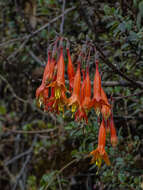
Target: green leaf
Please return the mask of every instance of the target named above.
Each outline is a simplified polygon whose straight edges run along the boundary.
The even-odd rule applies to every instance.
[[[137,7],[137,0],[133,0],[133,5],[136,9]]]
[[[104,11],[106,15],[109,15],[111,12],[111,8],[107,5],[104,6]]]
[[[118,27],[118,28],[121,32],[125,32],[126,31],[126,27],[125,23],[120,23]]]
[[[0,115],[5,115],[6,113],[6,108],[4,106],[0,106]]]
[[[139,4],[138,9],[139,7],[139,12],[143,18],[143,2],[142,0]]]
[[[132,41],[136,41],[138,37],[136,32],[132,31],[130,31],[129,35],[128,40]]]
[[[118,176],[119,180],[123,183],[126,179],[126,178],[125,174],[121,173],[119,173]]]
[[[141,13],[139,12],[137,16],[137,21],[136,22],[138,30],[140,30],[141,26]]]

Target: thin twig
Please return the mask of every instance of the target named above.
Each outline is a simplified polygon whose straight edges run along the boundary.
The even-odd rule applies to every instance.
[[[64,16],[62,15],[64,15],[75,9],[77,7],[72,7],[66,10],[61,14],[50,21],[41,27],[37,30],[33,32],[32,33],[25,36],[24,40],[25,40],[17,50],[12,54],[7,58],[10,59],[16,56],[21,49],[26,45],[31,38],[40,32],[48,27],[49,27],[49,25],[55,22],[62,17]]]
[[[31,57],[39,64],[41,64],[39,65],[45,67],[45,64],[36,56],[32,50],[29,50],[28,52]]]
[[[48,26],[54,22],[55,22],[63,16],[64,13],[64,15],[70,12],[76,8],[77,7],[72,7],[68,9],[64,11],[65,12],[60,15],[56,17],[46,24],[41,27],[30,35],[30,37],[32,37],[43,30],[44,29],[48,27]]]
[[[63,16],[64,13],[64,15],[75,9],[77,7],[72,7],[70,8],[65,11],[60,15],[56,17],[49,22],[44,25],[37,30],[36,30],[31,34],[30,35],[26,34],[25,36],[19,38],[13,39],[0,43],[0,47],[2,47],[8,45],[12,43],[14,43],[18,41],[24,40],[28,37],[29,38],[35,35],[41,31],[46,28],[51,24],[54,22],[55,22]]]
[[[53,176],[53,177],[49,183],[47,185],[44,190],[47,190],[48,188],[55,179],[57,175],[58,174],[62,173],[64,170],[74,163],[78,161],[77,157],[76,159],[73,160],[66,165],[58,171],[57,172],[55,176]]]
[[[33,151],[33,149],[37,140],[37,135],[36,135],[30,148],[29,153],[20,171],[16,178],[16,181],[12,189],[12,190],[16,190],[17,184],[18,184],[20,179],[24,172],[25,168],[30,160],[32,151]]]
[[[60,27],[60,32],[61,36],[63,33],[64,23],[65,15],[64,11],[65,12],[66,1],[64,0],[63,0],[62,13],[62,19]]]
[[[1,163],[2,166],[5,172],[6,172],[10,179],[12,183],[15,183],[16,179],[14,175],[10,172],[8,168],[5,164],[6,163]]]
[[[24,156],[31,153],[31,152],[33,148],[34,144],[33,143],[32,147],[31,147],[26,151],[16,156],[10,160],[9,160],[5,162],[5,166],[9,166],[8,165],[13,163],[14,162],[18,159],[19,159]],[[37,138],[37,137],[36,136],[36,138]],[[35,142],[35,141],[34,140],[34,142]]]
[[[39,130],[35,131],[37,130],[33,131],[30,131],[18,130],[9,129],[5,127],[3,127],[4,132],[5,131],[8,131],[12,133],[19,134],[38,134],[49,133],[54,131],[58,129],[58,128],[43,130]]]
[[[17,55],[19,51],[20,52],[22,50],[29,40],[29,36],[28,35],[24,42],[20,45],[18,49],[15,49],[17,50],[13,52],[7,59],[9,60]]]
[[[102,82],[102,86],[109,87],[121,86],[124,87],[132,87],[132,84],[131,83],[127,81],[122,80],[120,81],[104,81]],[[136,82],[140,84],[143,86],[143,82],[139,81]]]
[[[59,174],[57,174],[57,179],[59,186],[59,190],[62,190],[62,187]]]
[[[139,92],[125,96],[117,97],[113,97],[113,100],[117,101],[123,99],[132,97],[142,95],[143,93],[143,91],[141,91]]]
[[[5,47],[3,46],[10,45],[12,43],[14,43],[18,41],[21,41],[26,39],[27,35],[25,35],[25,36],[17,38],[13,38],[15,39],[8,40],[4,42],[0,43],[0,47]]]

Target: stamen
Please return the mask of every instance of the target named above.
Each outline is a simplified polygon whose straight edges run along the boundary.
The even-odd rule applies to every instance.
[[[55,97],[56,99],[60,99],[61,95],[61,89],[60,88],[56,88],[55,93]]]
[[[71,111],[74,113],[76,111],[77,107],[78,106],[74,103],[72,106]]]
[[[99,118],[100,112],[100,108],[97,107],[95,113],[96,111],[96,114]]]
[[[38,101],[38,107],[42,107],[43,103],[43,97],[44,96],[40,95]]]
[[[101,158],[97,158],[96,163],[97,167],[100,168],[101,166],[102,161]]]
[[[62,112],[64,111],[64,105],[60,103],[58,106],[59,111]]]

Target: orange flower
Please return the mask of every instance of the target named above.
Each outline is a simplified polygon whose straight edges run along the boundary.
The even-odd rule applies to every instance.
[[[103,103],[101,96],[101,79],[98,68],[98,61],[96,61],[96,70],[94,80],[94,92],[93,103],[95,110],[96,114],[99,116],[101,108],[101,107]]]
[[[76,111],[80,104],[80,95],[81,81],[80,66],[80,62],[78,65],[77,71],[74,78],[73,92],[72,95],[68,100],[68,105],[72,107],[71,110],[73,113]]]
[[[118,141],[116,133],[116,131],[113,118],[113,114],[111,114],[110,125],[111,141],[111,143],[114,148],[116,145],[117,145]]]
[[[69,90],[71,91],[73,89],[74,79],[75,74],[74,69],[71,58],[69,48],[67,48],[68,62],[67,70],[69,81]]]
[[[87,68],[85,82],[84,92],[84,96],[82,104],[82,107],[87,111],[92,107],[91,96],[91,84],[89,74],[89,68]]]
[[[89,154],[93,156],[91,162],[92,163],[96,162],[96,165],[100,168],[102,162],[102,158],[108,166],[109,164],[110,166],[110,161],[108,157],[108,155],[105,150],[106,134],[105,123],[103,118],[99,131],[98,140],[98,147]]]
[[[47,111],[51,111],[56,113],[59,114],[59,112],[63,112],[63,116],[64,114],[64,107],[66,103],[67,105],[67,99],[65,95],[65,92],[63,91],[61,91],[61,94],[59,98],[57,98],[59,99],[55,98],[55,87],[51,87],[51,95],[49,99],[47,101],[45,109]],[[55,82],[57,77],[55,75],[53,83],[54,82]]]
[[[85,78],[85,70],[82,70],[83,78],[82,86],[81,87],[80,100],[80,104],[78,109],[76,113],[75,114],[75,118],[76,120],[80,120],[84,119],[86,122],[87,123],[88,123],[88,119],[86,113],[86,112],[82,105],[85,95],[85,81],[86,83]]]
[[[36,93],[36,99],[38,99],[38,106],[41,106],[44,102],[46,100],[44,100],[47,96],[48,98],[48,88],[45,89],[45,83],[49,76],[50,70],[50,64],[51,58],[50,60],[51,52],[49,52],[48,55],[48,61],[45,67],[45,68],[42,81],[41,85],[37,88]]]
[[[102,87],[101,90],[101,94],[102,100],[106,103],[102,105],[101,112],[104,119],[107,120],[111,114],[111,110],[110,105],[108,101],[107,97]]]
[[[50,69],[48,77],[46,79],[46,85],[50,84],[48,83],[52,81],[54,77],[53,77],[56,73],[57,68],[55,66],[56,62],[54,58],[52,58],[51,61],[50,65]]]
[[[60,99],[62,95],[62,93],[66,91],[65,82],[64,74],[65,70],[65,67],[63,55],[63,48],[61,48],[60,56],[57,64],[57,76],[56,80],[52,82],[52,83],[47,86],[49,87],[53,87],[55,88],[54,92],[55,90],[55,99]]]
[[[104,105],[104,104],[108,106],[102,98],[101,95],[101,79],[98,68],[98,64],[99,64],[97,60],[96,63],[96,70],[94,80],[94,87],[93,91],[94,89],[94,94],[92,102],[93,107],[94,106],[96,114],[97,114],[98,117],[101,111],[102,105]]]
[[[49,81],[50,70],[51,58],[51,52],[48,52],[48,60],[44,71],[42,83],[43,82],[46,83],[44,82]]]

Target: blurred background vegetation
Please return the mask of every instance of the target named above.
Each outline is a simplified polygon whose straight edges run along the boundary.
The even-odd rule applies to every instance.
[[[110,1],[100,0],[72,0],[68,1],[56,0],[1,0],[0,3],[0,110],[0,189],[7,190],[58,190],[95,190],[139,190],[143,189],[143,98],[143,10],[143,1],[139,0],[128,1],[124,0]],[[36,88],[40,85],[44,67],[47,60],[47,50],[49,45],[60,33],[62,15],[64,12],[63,36],[69,39],[71,48],[72,59],[75,61],[78,55],[78,50],[88,39],[95,45],[98,53],[102,75],[102,82],[104,89],[109,97],[112,95],[114,99],[114,118],[118,136],[118,146],[114,150],[110,145],[109,139],[107,139],[107,150],[112,164],[108,168],[104,163],[98,172],[96,165],[90,165],[90,159],[86,156],[97,146],[98,130],[98,123],[94,112],[90,114],[88,125],[77,123],[70,119],[67,112],[65,118],[44,112],[36,107],[35,100],[35,94]],[[91,79],[95,71],[94,56],[91,56],[90,67]],[[67,57],[65,53],[65,63],[67,63]]]

